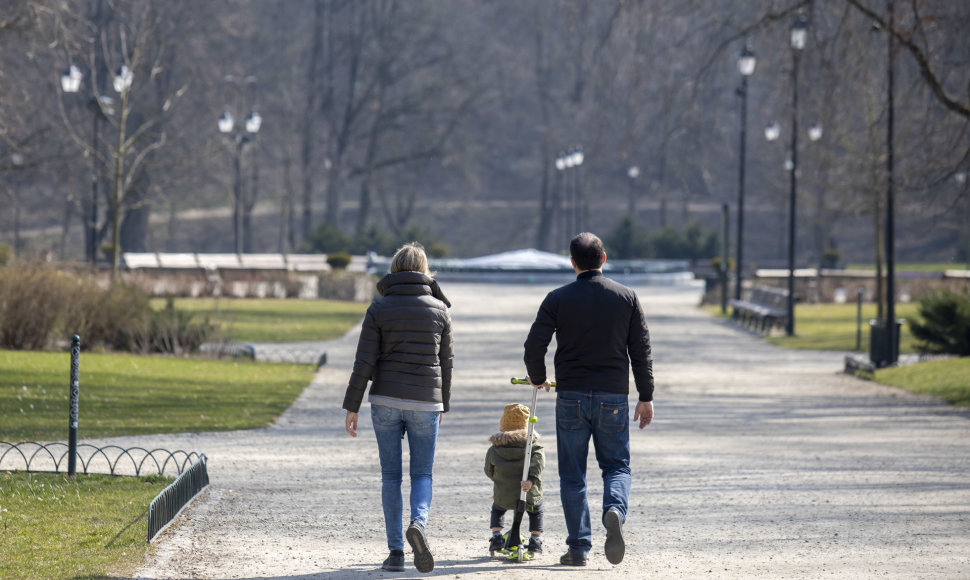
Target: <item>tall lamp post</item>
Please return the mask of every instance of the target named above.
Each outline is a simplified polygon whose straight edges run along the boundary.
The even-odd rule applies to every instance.
[[[582,198],[580,190],[579,169],[584,160],[584,153],[582,147],[577,145],[568,151],[562,152],[558,155],[555,163],[557,170],[563,173],[564,203],[563,219],[566,242],[583,227],[581,209]],[[570,173],[573,177],[572,187],[568,186]],[[566,171],[572,169],[576,171]]]
[[[580,169],[584,161],[584,152],[581,144],[574,147],[570,156],[572,161],[572,167],[575,168],[574,175],[574,186],[573,190],[575,198],[574,209],[575,224],[571,236],[584,230],[585,227],[584,202],[581,188]]]
[[[245,120],[241,128],[236,128],[235,120],[230,110],[225,110],[219,118],[217,123],[219,131],[228,138],[232,146],[233,168],[234,172],[233,179],[234,213],[233,217],[234,239],[234,249],[237,254],[244,253],[244,238],[243,224],[244,202],[242,192],[242,157],[248,144],[253,140],[261,128],[262,118],[255,110],[251,111]]]
[[[888,14],[888,52],[887,75],[887,178],[887,186],[885,236],[885,247],[887,268],[886,273],[886,335],[888,339],[888,365],[894,365],[898,360],[898,342],[895,309],[895,255],[894,194],[894,59],[895,49],[892,28],[894,24],[894,0],[887,0]]]
[[[735,299],[740,301],[742,290],[743,244],[744,197],[745,175],[746,141],[747,107],[746,103],[748,79],[754,72],[756,65],[756,57],[746,44],[737,61],[738,70],[741,75],[741,86],[736,90],[741,102],[739,161],[739,175],[736,246],[736,261],[737,265],[735,285]]]
[[[554,239],[558,240],[569,235],[568,213],[567,212],[569,191],[565,177],[565,170],[567,167],[567,153],[563,151],[556,156],[555,165],[559,179],[560,194],[557,198],[557,210],[561,210],[562,214],[562,219],[561,224],[562,232],[560,236],[554,236]]]
[[[764,134],[767,141],[772,142],[778,140],[781,134],[781,127],[777,121],[773,121],[764,128]],[[823,134],[823,130],[822,125],[818,122],[814,122],[808,130],[808,138],[813,142],[820,140]],[[784,168],[787,171],[792,171],[794,167],[792,159],[790,156],[785,159]]]
[[[582,145],[577,145],[573,150],[573,165],[576,169],[576,183],[574,189],[576,193],[576,233],[586,230],[586,220],[587,218],[586,201],[583,197],[583,188],[580,169],[583,165],[584,154]]]
[[[786,334],[790,336],[794,335],[795,248],[797,184],[797,172],[798,164],[797,160],[798,114],[798,74],[800,53],[805,47],[807,39],[807,22],[802,15],[790,29],[790,45],[792,49],[793,62],[792,73],[792,89],[793,93],[792,108],[791,163],[790,181],[789,218],[788,263],[788,288]]]
[[[85,228],[85,258],[93,265],[97,264],[97,251],[99,206],[99,180],[98,157],[97,153],[101,121],[108,115],[113,114],[113,100],[107,96],[99,96],[95,87],[91,86],[92,95],[88,102],[88,107],[92,112],[93,120],[91,142],[91,192],[83,220]],[[62,73],[60,80],[63,93],[75,94],[80,91],[83,75],[82,71],[76,66],[72,64]]]
[[[629,182],[630,190],[628,204],[628,213],[631,219],[636,219],[636,185],[635,183],[640,174],[640,170],[638,166],[634,165],[628,168],[627,174],[630,180]]]

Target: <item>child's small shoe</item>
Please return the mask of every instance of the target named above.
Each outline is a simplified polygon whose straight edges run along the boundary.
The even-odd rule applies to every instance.
[[[528,551],[534,555],[542,553],[542,540],[540,536],[533,534],[530,538],[528,545]]]
[[[494,531],[491,538],[489,545],[489,550],[492,555],[497,552],[504,548],[505,543],[505,539],[503,535],[500,531]]]

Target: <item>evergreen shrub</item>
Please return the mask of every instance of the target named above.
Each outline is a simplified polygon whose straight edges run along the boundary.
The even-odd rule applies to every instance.
[[[909,321],[911,332],[919,342],[917,348],[923,352],[954,354],[960,356],[970,356],[970,293],[962,294],[947,290],[940,290],[920,299],[918,310],[920,320]]]

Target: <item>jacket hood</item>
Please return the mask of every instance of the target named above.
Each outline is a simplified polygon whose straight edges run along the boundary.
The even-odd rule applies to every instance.
[[[525,447],[527,434],[527,429],[512,431],[494,433],[489,439],[489,442],[498,447]],[[539,438],[539,434],[533,431],[533,443],[535,444]]]
[[[407,271],[402,271],[388,274],[381,279],[377,285],[377,289],[381,296],[396,293],[394,287],[398,286],[402,287],[409,286],[412,288],[416,286],[427,286],[426,293],[443,302],[447,307],[451,307],[451,303],[443,293],[436,280],[427,275],[419,272]]]

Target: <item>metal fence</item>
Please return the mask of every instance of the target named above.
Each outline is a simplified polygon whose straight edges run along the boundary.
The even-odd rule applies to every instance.
[[[99,473],[136,476],[148,475],[175,476],[186,471],[188,465],[203,456],[198,453],[179,450],[171,451],[165,449],[125,448],[114,445],[100,447],[89,444],[78,444],[75,458],[84,474]],[[69,444],[64,442],[29,442],[11,443],[0,440],[0,470],[9,471],[24,470],[28,472],[57,472],[66,471],[69,460]]]
[[[149,542],[166,526],[175,518],[185,505],[189,503],[197,494],[209,484],[209,479],[207,471],[207,457],[203,454],[178,476],[175,481],[164,489],[150,504],[148,514],[148,529],[147,538]]]

